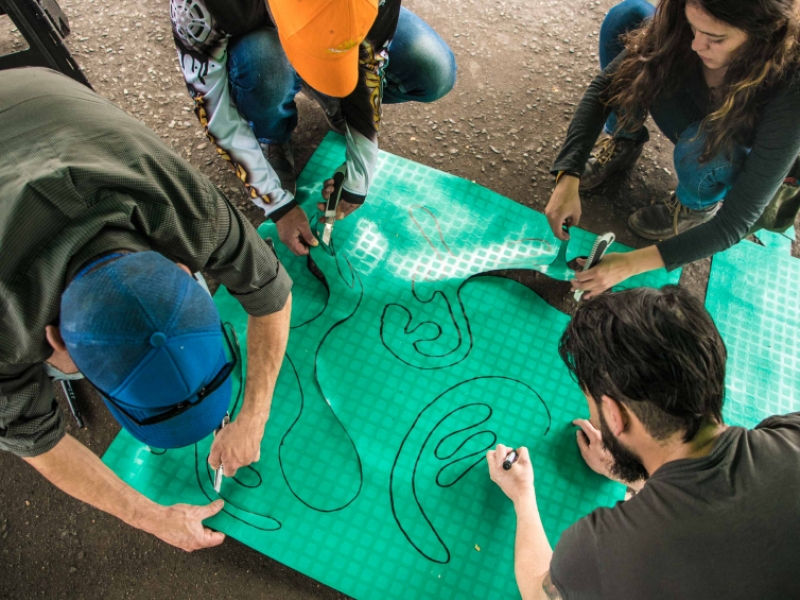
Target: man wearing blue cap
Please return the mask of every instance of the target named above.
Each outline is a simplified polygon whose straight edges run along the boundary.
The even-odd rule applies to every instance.
[[[55,72],[36,68],[0,72],[0,278],[0,448],[17,454],[63,491],[189,552],[222,543],[224,535],[204,528],[201,522],[223,508],[221,500],[206,506],[159,506],[118,479],[92,452],[66,433],[49,377],[86,377],[98,389],[111,413],[132,436],[156,449],[192,445],[216,430],[226,417],[231,397],[231,374],[237,358],[233,333],[223,325],[207,290],[191,274],[203,269],[227,287],[249,315],[247,347],[250,359],[243,405],[238,417],[215,437],[209,458],[210,466],[232,477],[238,468],[257,461],[275,383],[285,353],[291,307],[291,281],[270,246],[208,180],[160,142],[158,135],[85,87]]]

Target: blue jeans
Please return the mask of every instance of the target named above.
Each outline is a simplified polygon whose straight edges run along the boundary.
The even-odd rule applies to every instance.
[[[674,150],[674,164],[678,181],[676,192],[678,200],[687,208],[695,210],[706,208],[725,198],[741,169],[749,149],[744,147],[735,148],[730,158],[720,155],[713,157],[709,162],[701,164],[698,159],[704,144],[704,136],[698,136],[700,121],[692,124],[679,135]],[[610,10],[601,27],[599,53],[601,68],[605,69],[624,49],[619,39],[621,35],[641,26],[645,20],[652,17],[655,11],[654,7],[644,0],[625,0]],[[605,131],[611,135],[616,131],[618,120],[613,112],[605,124]],[[644,131],[616,132],[616,136],[635,139],[642,138]],[[659,123],[659,114],[652,111],[651,116],[667,137],[671,137]]]
[[[276,29],[263,28],[234,39],[229,46],[228,70],[232,96],[240,112],[249,123],[260,143],[283,143],[288,141],[297,124],[297,111],[295,97],[301,88],[301,79],[289,62],[281,46]],[[433,29],[410,11],[401,6],[397,29],[389,48],[389,59],[385,72],[383,103],[388,104],[410,101],[432,102],[446,95],[455,84],[456,74],[455,58],[449,47]]]

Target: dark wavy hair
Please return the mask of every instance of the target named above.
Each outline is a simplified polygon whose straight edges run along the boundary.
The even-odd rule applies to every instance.
[[[699,59],[691,48],[693,33],[685,15],[687,3],[701,9],[716,19],[747,33],[747,41],[736,52],[729,66],[713,111],[701,123],[700,132],[707,136],[699,160],[703,163],[720,154],[729,155],[735,146],[751,146],[761,109],[770,97],[770,91],[790,72],[795,72],[800,64],[800,16],[798,12],[798,0],[660,0],[654,18],[643,27],[627,34],[623,40],[628,53],[615,72],[604,98],[605,102],[617,109],[620,129],[636,130],[645,123],[648,108],[661,93],[677,88],[688,65],[699,64]]]
[[[704,423],[722,423],[722,410],[725,388],[726,347],[713,321],[701,302],[685,290],[676,286],[667,286],[662,289],[640,288],[602,295],[581,303],[560,340],[559,354],[582,389],[598,403],[604,395],[622,403],[637,416],[650,435],[659,440],[664,440],[681,431],[685,442],[691,441]]]

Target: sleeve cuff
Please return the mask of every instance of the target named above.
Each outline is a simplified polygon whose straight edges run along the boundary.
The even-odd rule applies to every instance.
[[[0,438],[0,450],[7,451],[21,458],[33,458],[52,450],[63,438],[67,434],[60,409],[54,397],[52,403],[52,412],[32,419],[22,424],[12,423]]]
[[[655,243],[665,265],[665,271],[670,272],[682,267],[693,260],[682,260],[680,258],[681,242],[674,242],[681,236],[677,236]],[[701,256],[694,259],[695,261],[704,257]]]
[[[297,200],[293,199],[291,201],[275,210],[271,212],[267,217],[275,223],[277,223],[281,218],[287,214],[293,209],[298,206]]]
[[[292,286],[292,280],[282,265],[278,260],[278,268],[275,276],[260,289],[247,293],[241,294],[228,290],[231,294],[241,305],[250,316],[258,317],[276,313],[283,309],[289,296]],[[274,254],[274,247],[271,240],[264,240]]]
[[[341,200],[344,200],[351,204],[358,205],[363,205],[366,199],[366,194],[362,195],[350,191],[345,188],[342,191]]]
[[[49,434],[41,443],[35,443],[31,446],[17,447],[0,444],[0,449],[7,450],[21,458],[34,458],[52,450],[66,435],[66,431],[62,423],[58,430]]]
[[[583,168],[579,168],[570,162],[563,162],[554,164],[550,171],[550,175],[556,176],[561,170],[566,174],[572,175],[578,178],[582,178]]]

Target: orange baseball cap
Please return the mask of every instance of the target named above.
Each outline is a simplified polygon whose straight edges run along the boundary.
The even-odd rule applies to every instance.
[[[269,8],[277,29],[282,46],[291,64],[306,83],[318,91],[330,96],[343,98],[353,92],[358,80],[358,49],[377,17],[379,0],[268,0]]]

